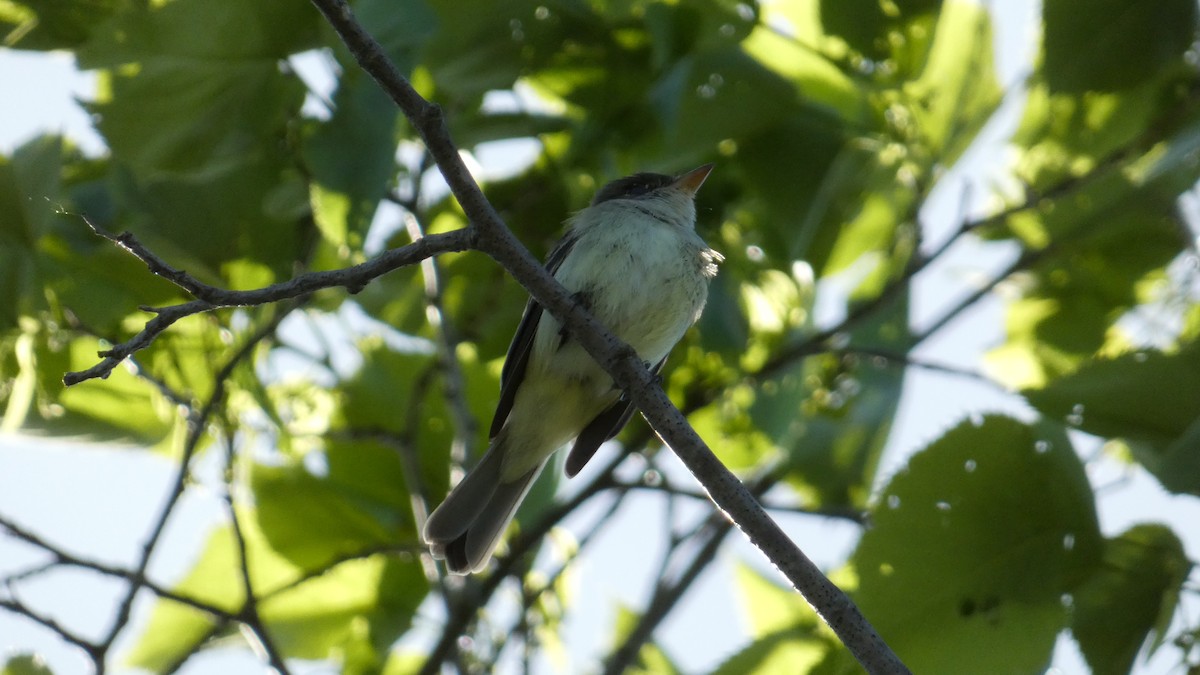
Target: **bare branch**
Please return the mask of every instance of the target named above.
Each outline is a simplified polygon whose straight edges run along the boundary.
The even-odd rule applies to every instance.
[[[164,331],[179,319],[218,308],[259,305],[302,297],[326,288],[342,287],[354,294],[374,279],[398,268],[417,263],[434,255],[471,248],[475,234],[469,228],[427,236],[405,246],[389,250],[366,262],[343,269],[305,273],[286,281],[258,289],[242,291],[232,291],[203,284],[184,272],[172,268],[148,250],[129,232],[114,236],[89,223],[93,231],[126,249],[145,263],[152,272],[171,281],[194,296],[195,300],[162,308],[142,308],[155,315],[138,334],[129,340],[100,353],[101,362],[86,370],[68,373],[62,379],[68,387],[90,379],[107,377],[116,366],[129,356],[147,347]]]
[[[81,649],[88,654],[95,664],[101,664],[106,650],[104,646],[95,644],[67,629],[53,619],[42,615],[31,609],[15,598],[4,599],[0,598],[0,607],[8,610],[15,614],[23,616],[55,633],[60,639]]]
[[[504,225],[476,184],[448,134],[440,108],[421,97],[389,60],[377,42],[361,28],[345,0],[313,0],[365,71],[371,75],[395,101],[419,133],[451,189],[478,234],[477,247],[494,258],[546,308],[625,391],[651,425],[702,484],[712,499],[808,600],[860,662],[872,673],[909,673],[846,594],[832,584],[775,523],[745,486],[720,462],[671,401],[633,349],[620,341],[573,299]]]
[[[235,452],[233,434],[225,433],[225,487],[223,498],[229,517],[234,538],[240,576],[245,600],[240,613],[241,620],[249,629],[257,643],[252,646],[271,666],[279,675],[290,675],[282,654],[276,647],[258,611],[258,600],[251,577],[249,558],[244,535],[233,492],[233,486],[235,474]]]
[[[121,579],[150,591],[160,598],[180,603],[211,615],[220,620],[236,620],[236,616],[219,607],[207,603],[201,600],[170,590],[131,570],[115,567],[96,561],[88,560],[72,554],[25,529],[0,515],[0,526],[12,536],[48,553],[53,557],[53,561],[38,571],[46,571],[56,566],[66,566],[89,570],[103,575]],[[22,577],[32,576],[23,573]],[[12,582],[11,577],[5,581]]]
[[[133,602],[139,590],[146,585],[145,575],[151,558],[166,528],[166,524],[183,494],[190,471],[191,460],[198,448],[208,422],[224,402],[227,380],[262,340],[274,333],[279,324],[296,305],[278,311],[272,319],[256,330],[216,373],[213,390],[204,406],[198,411],[189,416],[189,428],[171,490],[150,535],[145,542],[129,589],[118,608],[115,619],[103,643],[110,646],[129,621]]]

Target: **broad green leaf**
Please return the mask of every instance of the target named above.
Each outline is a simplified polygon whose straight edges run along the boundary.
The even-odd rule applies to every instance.
[[[891,429],[900,396],[904,370],[889,363],[832,354],[780,363],[758,379],[755,400],[749,411],[757,428],[766,435],[787,458],[787,482],[813,505],[865,507],[878,462]],[[899,300],[873,320],[851,333],[853,343],[892,345],[903,351],[908,339],[904,318],[907,314],[907,303]]]
[[[911,65],[913,58],[903,58],[907,55],[921,56],[942,4],[941,0],[896,0],[889,2],[874,0],[820,0],[820,21],[826,32],[839,36],[853,49],[869,59],[882,61],[891,60],[902,67]]]
[[[915,126],[908,137],[919,152],[929,152],[939,165],[950,166],[971,143],[1000,101],[1001,93],[995,72],[990,12],[987,7],[961,0],[953,0],[945,5],[938,19],[929,54],[919,78],[903,86],[905,106],[911,112]],[[898,111],[892,109],[894,130],[904,133],[904,122],[896,120]],[[934,9],[937,3],[925,0],[913,2]]]
[[[46,335],[39,340],[31,365],[43,379],[40,419],[26,419],[26,427],[64,435],[87,435],[98,441],[133,441],[139,444],[168,448],[184,429],[184,421],[175,408],[150,382],[134,375],[128,368],[118,366],[106,379],[95,379],[67,388],[60,383],[65,372],[86,370],[101,360],[97,353],[105,348],[99,341],[89,338],[76,338],[64,349]]]
[[[1084,95],[1073,95],[1053,92],[1044,82],[1034,81],[1030,88],[1021,122],[1012,142],[1025,151],[1016,157],[1014,170],[1018,176],[1035,187],[1045,189],[1069,177],[1082,175],[1094,169],[1103,160],[1137,138],[1160,111],[1163,103],[1159,92],[1163,84],[1156,81],[1143,82],[1133,90],[1121,92],[1095,92]]]
[[[1178,604],[1181,587],[1188,575],[1191,565],[1179,539],[1168,527],[1143,523],[1105,542],[1103,561],[1092,577],[1074,593],[1071,629],[1093,673],[1097,675],[1117,675],[1131,672],[1138,653],[1151,637],[1147,653],[1152,653],[1166,638],[1166,631]]]
[[[793,241],[799,243],[811,236],[811,244],[803,248],[793,248],[793,253],[813,265],[819,277],[835,274],[858,264],[885,271],[890,269],[900,229],[919,202],[911,187],[897,183],[896,172],[905,170],[904,151],[897,145],[860,142],[847,145],[832,165],[806,215],[801,236],[795,236]],[[865,293],[867,297],[877,294],[880,284],[878,280]],[[880,278],[885,281],[889,274]]]
[[[363,477],[377,477],[385,471],[395,480],[393,490],[385,501],[366,493],[353,482],[354,476],[316,477],[298,462],[279,466],[255,464],[250,476],[250,486],[254,493],[259,527],[274,550],[301,568],[313,569],[342,557],[390,545],[416,545],[415,527],[405,515],[408,510],[407,496],[394,450],[390,457],[377,452],[371,455],[379,461],[363,468],[372,471]],[[351,453],[357,448],[344,445],[337,448],[337,452]]]
[[[1154,471],[1166,487],[1176,493],[1200,494],[1200,417],[1196,418],[1178,438],[1167,446],[1160,456],[1140,456],[1140,462],[1149,467],[1156,467]],[[1135,452],[1142,450],[1141,446],[1135,446]]]
[[[824,659],[836,642],[832,634],[825,630],[813,610],[795,590],[784,586],[745,565],[737,565],[736,572],[738,594],[743,606],[743,613],[750,625],[751,642],[727,659],[714,671],[714,675],[739,675],[745,673],[810,672]]]
[[[803,111],[796,86],[767,68],[735,46],[731,46],[702,52],[676,62],[649,91],[650,100],[664,133],[663,141],[681,156],[693,152],[698,156],[713,152],[721,141],[728,138],[742,139],[749,138],[799,116]]]
[[[272,273],[271,281],[292,276],[296,261],[305,255],[306,216],[298,217],[296,211],[308,212],[308,190],[275,147],[265,157],[253,152],[243,160],[202,176],[140,180],[129,172],[116,171],[114,192],[121,203],[131,206],[121,224],[146,246],[173,267],[186,270],[205,283],[241,290],[233,280],[262,282],[261,276],[240,274],[246,268],[237,264],[241,262]]]
[[[763,13],[763,18],[741,44],[742,49],[766,68],[784,77],[793,83],[806,100],[835,111],[840,118],[857,125],[867,124],[873,117],[867,91],[862,82],[854,79],[843,64],[822,52],[818,44],[820,38],[816,16],[801,16],[802,10],[791,12],[804,3],[798,2],[771,3],[760,6],[758,10]],[[789,22],[796,35],[783,34],[774,27]],[[772,23],[777,16],[780,20]]]
[[[783,630],[756,639],[739,651],[723,661],[715,670],[711,671],[712,675],[743,675],[751,673],[800,672],[811,673],[828,651],[827,645],[819,643],[807,636],[804,628],[797,627],[790,630]]]
[[[1200,168],[1186,158],[1200,147],[1200,123],[1189,117],[1171,138],[1142,153],[1139,146],[1116,149],[1138,135],[1156,112],[1136,103],[1123,103],[1134,94],[1106,94],[1116,107],[1098,105],[1096,96],[1085,97],[1090,112],[1105,110],[1123,121],[1100,122],[1101,134],[1076,133],[1057,123],[1028,126],[1023,141],[1029,144],[1025,164],[1017,170],[1042,189],[1054,190],[1053,197],[1042,201],[1038,209],[1023,209],[1007,218],[1005,229],[991,234],[1019,237],[1028,247],[1040,251],[1031,260],[1033,275],[1025,278],[1023,298],[1009,307],[1007,345],[988,357],[990,364],[1008,385],[1023,388],[1042,386],[1046,381],[1073,371],[1094,354],[1122,348],[1129,342],[1123,330],[1113,329],[1130,308],[1145,300],[1137,289],[1146,282],[1161,278],[1167,264],[1188,246],[1175,198],[1200,178]],[[1127,155],[1123,169],[1096,168],[1096,162],[1115,153]],[[1027,114],[1027,121],[1039,116],[1048,122],[1056,117],[1050,108]],[[1090,171],[1098,172],[1088,180],[1075,181]],[[1066,178],[1069,189],[1054,186]]]
[[[779,455],[778,447],[771,437],[757,427],[748,410],[755,397],[748,387],[730,387],[719,400],[689,415],[689,421],[698,434],[712,447],[723,464],[733,472],[750,472],[767,460]]]
[[[359,250],[378,204],[397,171],[394,155],[398,138],[399,109],[379,85],[358,67],[353,58],[339,45],[337,53],[343,68],[333,100],[334,111],[331,118],[319,124],[306,140],[302,152],[314,182],[312,193],[313,215],[320,230],[331,244]],[[422,0],[401,2],[369,1],[356,3],[355,12],[361,24],[381,45],[403,74],[409,74],[415,62],[417,51],[432,34],[435,19]]]
[[[307,188],[295,189],[302,180],[287,146],[290,125],[303,103],[304,88],[299,78],[280,66],[280,60],[315,43],[319,15],[306,6],[277,0],[255,3],[180,0],[163,4],[127,7],[99,28],[78,56],[81,67],[101,70],[100,89],[90,106],[112,151],[113,167],[107,186],[116,196],[120,229],[130,229],[158,256],[210,283],[230,285],[221,274],[223,264],[243,256],[253,257],[278,276],[290,275],[295,261],[304,253],[301,225],[307,212]]]
[[[353,378],[343,384],[338,396],[338,408],[331,420],[333,442],[326,447],[330,480],[349,487],[373,509],[400,510],[405,516],[385,512],[375,517],[416,540],[415,525],[410,521],[411,505],[408,500],[408,485],[423,485],[431,502],[439,502],[449,478],[450,450],[457,431],[441,386],[434,386],[431,375],[438,367],[435,355],[395,352],[378,339],[370,338],[359,343],[364,362]],[[481,454],[486,445],[486,432],[498,395],[498,369],[480,362],[469,345],[461,345],[458,354],[465,390],[458,393],[477,422],[475,444]],[[410,475],[410,467],[416,468],[419,475]],[[536,494],[526,501],[537,504]],[[478,459],[469,456],[468,464]]]
[[[431,36],[423,63],[430,71],[439,90],[455,98],[471,100],[489,90],[510,88],[521,74],[523,61],[521,54],[526,38],[537,42],[546,22],[538,23],[534,14],[535,4],[524,0],[506,0],[502,2],[433,0],[428,3],[435,14],[439,31]],[[552,13],[561,8],[559,3],[548,3],[548,8]],[[555,25],[561,20],[556,16]]]
[[[42,239],[52,228],[61,199],[64,144],[60,138],[53,136],[40,136],[17,148],[11,158],[0,157],[0,330],[8,330],[17,326],[18,317],[42,306],[45,300],[39,297],[41,283],[36,252]]]
[[[433,37],[439,27],[437,15],[425,0],[360,0],[354,4],[355,15],[359,22],[381,46],[395,65],[407,76],[422,56],[422,50]],[[352,68],[357,69],[355,62],[338,40],[335,47],[346,71],[345,77]]]
[[[0,46],[28,50],[50,50],[75,48],[87,41],[93,29],[100,23],[126,4],[121,0],[77,0],[69,2],[58,0],[11,0],[0,6],[0,33],[3,37]]]
[[[1064,238],[1064,245],[1032,266],[1033,274],[1025,277],[1025,296],[1009,305],[1006,322],[1009,343],[987,356],[988,368],[1011,387],[1039,387],[1054,378],[1072,372],[1113,340],[1112,328],[1138,300],[1136,287],[1143,279],[1154,278],[1183,247],[1176,218],[1158,211],[1166,205],[1147,194],[1125,191],[1126,202],[1102,211],[1058,209],[1078,220],[1069,225],[1077,230]],[[1042,222],[1055,230],[1066,226],[1052,216]]]
[[[813,610],[796,591],[761,573],[742,562],[735,567],[738,597],[742,605],[742,612],[749,625],[751,636],[755,638],[770,637],[788,629],[795,630],[800,638],[802,630],[810,632],[816,628],[819,622]]]
[[[98,125],[116,156],[145,177],[157,172],[205,173],[243,161],[243,157],[261,154],[268,138],[277,142],[291,111],[298,110],[304,93],[299,79],[280,70],[279,60],[314,43],[318,16],[310,7],[276,0],[252,3],[229,0],[178,0],[161,5],[129,8],[115,17],[79,54],[82,68],[104,68],[104,87],[92,109],[101,117]]]
[[[53,671],[38,653],[22,653],[9,656],[0,671],[0,675],[53,675]]]
[[[1072,374],[1053,381],[1039,389],[1028,389],[1023,392],[1026,399],[1046,415],[1067,421],[1073,426],[1102,437],[1125,439],[1133,445],[1135,456],[1170,490],[1200,495],[1200,463],[1195,459],[1200,449],[1200,432],[1196,431],[1200,409],[1200,343],[1192,342],[1173,353],[1138,352],[1089,363]]]
[[[180,395],[198,400],[205,400],[215,389],[218,372],[252,331],[246,331],[234,337],[222,321],[223,317],[217,314],[202,314],[178,321],[168,331],[160,334],[151,348],[137,355],[154,376]],[[147,317],[143,314],[130,321],[139,331]],[[260,311],[270,312],[270,307]]]
[[[1156,75],[1159,71],[1182,63],[1183,54],[1193,43],[1198,8],[1193,0],[1159,0],[1155,2],[1130,3],[1123,0],[1045,0],[1043,7],[1045,61],[1044,68],[1050,86],[1057,91],[1078,92],[1090,90],[1108,91],[1129,88]]]
[[[415,612],[428,591],[428,582],[417,559],[411,557],[403,560],[390,556],[375,555],[340,563],[318,577],[261,601],[259,611],[278,646],[291,658],[334,659],[342,663],[344,672],[377,672],[387,657],[387,650],[411,624]]]
[[[389,654],[382,671],[383,675],[415,675],[419,673],[427,658],[426,654],[412,650],[393,649]]]
[[[1034,429],[1009,418],[990,416],[976,422],[963,423],[917,454],[883,491],[871,515],[873,527],[867,530],[851,560],[861,581],[854,598],[881,635],[915,673],[1036,672],[1048,662],[1057,634],[1067,625],[1069,614],[1061,598],[1079,587],[1100,562],[1102,547],[1091,491],[1083,467],[1065,435],[1053,429]]]

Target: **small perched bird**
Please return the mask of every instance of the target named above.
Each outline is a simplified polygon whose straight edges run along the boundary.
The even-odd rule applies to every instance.
[[[576,438],[565,467],[568,477],[577,474],[602,444],[623,429],[635,410],[613,381],[556,319],[530,298],[507,354],[501,377],[501,395],[490,430],[491,442],[487,453],[429,517],[423,532],[435,558],[444,559],[452,574],[481,571],[535,479],[556,450]],[[610,182],[597,193],[590,205],[571,218],[567,232],[547,258],[546,269],[609,330],[632,347],[657,374],[662,368],[669,352],[701,314],[707,298],[708,283],[723,258],[696,234],[694,196],[714,166],[710,163],[677,177],[645,172]]]

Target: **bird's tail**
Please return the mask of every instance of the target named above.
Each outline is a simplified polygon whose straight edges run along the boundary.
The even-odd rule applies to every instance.
[[[441,505],[431,513],[425,524],[423,537],[436,559],[445,559],[450,573],[461,574],[480,571],[486,564],[520,504],[544,466],[545,460],[531,471],[511,481],[502,482],[502,473],[506,433],[502,430],[482,459],[448,495]]]

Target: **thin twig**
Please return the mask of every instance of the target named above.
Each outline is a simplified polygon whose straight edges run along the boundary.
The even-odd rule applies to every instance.
[[[119,605],[114,622],[102,642],[110,646],[128,622],[134,600],[139,590],[146,585],[146,572],[151,558],[166,528],[166,524],[183,494],[190,471],[190,464],[209,421],[223,403],[227,381],[234,371],[253,351],[260,342],[274,332],[293,306],[279,311],[265,324],[251,335],[215,375],[213,389],[207,401],[199,411],[190,417],[188,433],[173,482],[165,504],[144,545],[127,593]]]
[[[439,364],[442,370],[443,393],[455,432],[450,455],[452,464],[460,466],[470,457],[474,456],[478,424],[466,398],[466,384],[457,353],[457,346],[460,341],[457,331],[443,304],[441,276],[437,259],[431,256],[421,262],[427,309],[427,319],[435,333]],[[426,235],[420,221],[411,209],[404,219],[407,232],[413,242],[423,239]],[[415,208],[419,194],[415,187],[412,208]]]
[[[244,595],[244,601],[239,616],[244,626],[248,627],[257,644],[252,644],[253,651],[258,652],[279,675],[290,675],[282,654],[275,645],[264,622],[258,612],[258,601],[251,577],[249,556],[233,492],[233,485],[235,481],[235,463],[234,434],[226,432],[225,437],[225,464],[223,500],[227,509],[234,539],[239,573]]]
[[[164,331],[177,321],[188,316],[225,307],[261,305],[305,296],[322,289],[340,287],[354,293],[365,287],[370,281],[398,268],[414,264],[435,254],[466,250],[472,246],[473,232],[470,228],[427,236],[406,246],[389,250],[366,262],[344,269],[304,273],[284,282],[253,290],[232,291],[203,284],[186,273],[172,268],[147,249],[130,232],[114,235],[87,221],[95,233],[119,245],[144,262],[152,272],[174,283],[194,296],[195,300],[160,308],[141,308],[155,315],[135,337],[99,353],[101,361],[87,370],[68,373],[63,378],[64,385],[71,386],[90,379],[107,377],[121,361],[149,345]]]
[[[50,554],[53,558],[52,563],[40,571],[48,571],[58,566],[77,567],[139,585],[160,598],[180,603],[223,620],[236,620],[235,615],[221,608],[192,597],[166,588],[144,577],[140,578],[135,571],[116,567],[74,555],[36,535],[0,515],[0,526],[10,535]]]
[[[16,598],[0,599],[0,607],[18,615],[23,616],[51,631],[64,641],[81,649],[91,658],[98,668],[102,667],[104,656],[107,650],[107,646],[91,642],[79,635],[69,630],[52,618],[41,615],[27,606]]]

